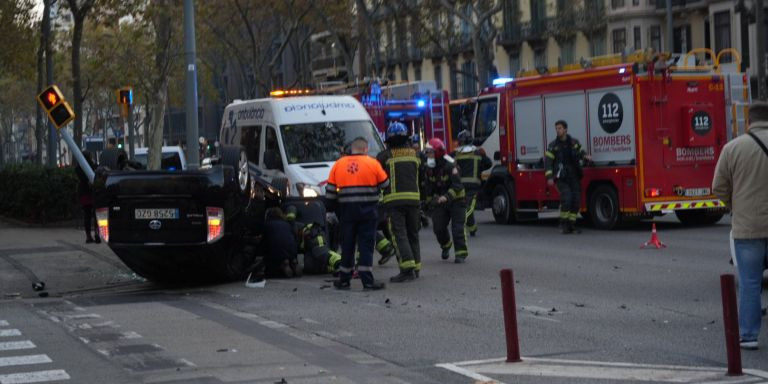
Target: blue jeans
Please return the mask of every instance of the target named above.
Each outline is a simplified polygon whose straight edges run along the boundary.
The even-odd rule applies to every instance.
[[[739,280],[738,297],[738,311],[740,336],[743,341],[757,341],[760,330],[762,317],[761,300],[762,281],[768,250],[768,239],[763,237],[758,239],[734,239],[734,250],[737,263]]]

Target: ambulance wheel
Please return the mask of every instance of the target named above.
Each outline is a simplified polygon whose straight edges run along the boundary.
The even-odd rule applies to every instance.
[[[711,225],[717,223],[724,215],[724,211],[714,211],[703,209],[697,209],[695,210],[676,210],[675,212],[678,219],[682,224],[691,226],[698,225]]]
[[[600,185],[594,190],[590,196],[588,209],[591,223],[598,229],[612,229],[618,225],[620,221],[620,213],[618,196],[615,189],[609,185]]]
[[[507,224],[515,222],[514,201],[514,186],[508,183],[500,183],[494,187],[492,194],[492,210],[495,221],[499,224]]]
[[[221,149],[221,163],[226,166],[232,166],[236,172],[239,191],[244,195],[248,195],[250,190],[250,177],[249,164],[246,152],[242,147],[236,146],[223,146]]]

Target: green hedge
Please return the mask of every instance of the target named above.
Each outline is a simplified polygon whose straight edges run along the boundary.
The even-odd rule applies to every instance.
[[[32,223],[46,223],[71,219],[79,217],[80,208],[77,193],[78,180],[73,167],[61,168],[50,168],[32,164],[13,164],[0,168],[0,215]]]

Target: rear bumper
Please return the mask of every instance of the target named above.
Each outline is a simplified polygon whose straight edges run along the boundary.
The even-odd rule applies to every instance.
[[[212,244],[203,243],[164,245],[158,244],[138,244],[108,243],[110,248],[129,268],[145,271],[177,271],[181,273],[192,271],[198,272],[209,270],[217,270],[227,257],[231,247],[229,243],[224,239]]]
[[[700,209],[725,209],[726,207],[724,203],[718,199],[714,198],[715,199],[706,199],[690,201],[673,201],[655,202],[645,203],[644,205],[646,212],[654,212],[669,213],[677,210]]]

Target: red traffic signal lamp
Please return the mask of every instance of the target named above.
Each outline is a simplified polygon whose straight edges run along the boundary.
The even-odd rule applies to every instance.
[[[46,111],[46,113],[53,124],[58,129],[72,121],[76,117],[70,106],[64,98],[59,88],[55,85],[51,85],[41,92],[37,97],[38,101]]]

